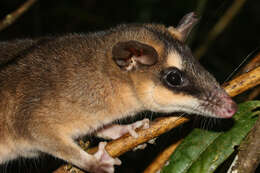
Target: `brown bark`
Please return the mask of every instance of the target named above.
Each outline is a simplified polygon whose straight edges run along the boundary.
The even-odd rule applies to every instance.
[[[260,67],[258,67],[253,70],[247,73],[241,75],[237,77],[231,81],[227,83],[224,84],[224,87],[227,93],[232,97],[237,95],[243,92],[260,84],[260,79],[259,81],[260,75]]]
[[[242,74],[246,73],[260,66],[260,53],[259,53],[251,59],[250,62],[249,62],[241,69],[242,70],[238,72],[236,76],[238,76]]]
[[[117,157],[130,150],[133,149],[133,146],[137,146],[146,142],[180,125],[188,121],[189,119],[182,117],[178,117],[175,116],[171,117],[165,117],[156,119],[151,125],[149,129],[149,131],[145,129],[141,129],[137,130],[138,136],[139,134],[138,138],[135,138],[129,135],[125,135],[119,139],[112,141],[107,144],[106,149],[111,156],[116,157]],[[88,152],[91,153],[95,153],[97,150],[96,146],[95,148],[89,149]]]
[[[260,53],[258,53],[249,63],[245,65],[245,67],[241,70],[241,74],[242,74],[246,72],[248,72],[257,67],[260,67]],[[260,86],[258,86],[254,88],[248,95],[246,99],[247,100],[251,100],[255,98],[260,95]]]

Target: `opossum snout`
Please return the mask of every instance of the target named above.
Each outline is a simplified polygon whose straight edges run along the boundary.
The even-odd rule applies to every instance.
[[[226,94],[221,94],[220,99],[221,97],[221,102],[219,103],[220,107],[220,109],[218,109],[217,113],[220,118],[230,118],[236,113],[237,109],[237,104]]]

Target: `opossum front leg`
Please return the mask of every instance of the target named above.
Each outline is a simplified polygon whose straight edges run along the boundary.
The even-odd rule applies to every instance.
[[[98,131],[97,130],[96,136],[107,139],[117,139],[124,135],[128,133],[135,138],[139,137],[135,130],[142,127],[144,129],[150,128],[149,127],[149,119],[144,119],[139,121],[138,121],[131,124],[123,125],[113,124],[106,126]]]

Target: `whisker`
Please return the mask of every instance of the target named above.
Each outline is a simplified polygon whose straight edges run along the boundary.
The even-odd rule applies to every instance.
[[[230,81],[230,79],[233,75],[236,71],[237,72],[238,69],[252,56],[260,47],[258,47],[256,48],[248,54],[238,66],[233,70],[225,80],[224,82],[227,82],[229,79]]]

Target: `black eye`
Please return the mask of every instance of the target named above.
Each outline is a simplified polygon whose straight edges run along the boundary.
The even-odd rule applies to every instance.
[[[171,87],[175,87],[181,85],[182,85],[183,82],[182,75],[181,71],[176,68],[171,68],[169,69],[164,72],[164,76],[163,77],[164,81],[167,85]]]

